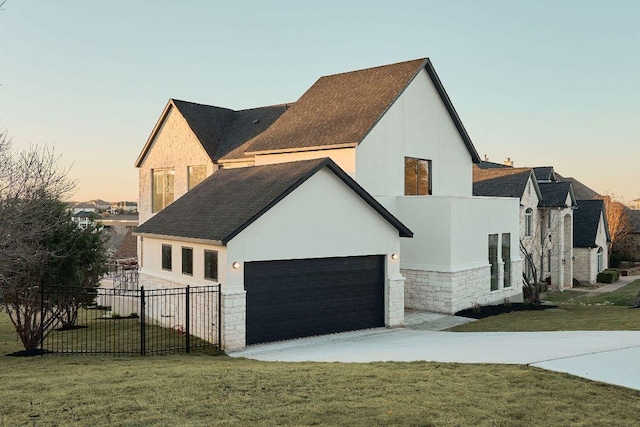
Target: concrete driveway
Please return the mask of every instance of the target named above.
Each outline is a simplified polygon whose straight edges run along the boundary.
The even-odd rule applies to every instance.
[[[304,362],[302,361],[361,363],[388,361],[410,362],[417,361],[476,363],[520,364],[535,366],[552,371],[564,372],[586,378],[640,390],[640,331],[625,331],[529,332],[518,333],[506,332],[466,333],[434,331],[402,328],[394,329],[374,329],[251,346],[244,350],[231,353],[232,357],[243,357],[266,361]]]

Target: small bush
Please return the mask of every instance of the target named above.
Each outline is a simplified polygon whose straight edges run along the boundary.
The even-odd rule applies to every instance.
[[[617,275],[615,271],[612,271],[607,270],[600,272],[597,276],[597,282],[601,283],[605,283],[609,284],[615,282],[617,279]]]

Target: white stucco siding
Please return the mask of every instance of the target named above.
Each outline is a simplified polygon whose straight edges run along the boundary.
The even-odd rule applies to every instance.
[[[392,259],[391,255],[400,253],[400,239],[398,230],[394,227],[329,170],[325,169],[319,171],[231,240],[227,245],[226,269],[228,273],[225,286],[229,292],[244,291],[244,262],[370,255],[385,255],[385,326],[398,326],[404,323],[404,280],[399,269],[399,259]],[[240,268],[232,269],[233,262],[240,262]]]
[[[187,192],[188,188],[188,166],[206,165],[208,177],[214,170],[214,164],[193,133],[185,120],[173,106],[169,111],[155,136],[147,153],[139,168],[139,217],[141,225],[152,216],[152,170],[164,168],[175,170],[174,187],[174,200]]]
[[[288,153],[282,153],[259,155],[255,155],[255,166],[289,162],[322,158],[330,158],[347,173],[355,178],[355,170],[356,166],[355,162],[356,150],[355,148],[348,148],[321,150],[304,151]]]
[[[228,244],[229,263],[240,260],[245,262],[280,259],[296,259],[364,255],[398,253],[400,241],[398,230],[393,227],[331,172],[325,169],[318,172],[248,227],[231,240]]]
[[[425,70],[422,70],[369,133],[357,148],[356,165],[356,180],[374,196],[393,196],[404,195],[404,156],[432,160],[432,189],[434,195],[472,196],[472,159],[450,116]]]
[[[216,284],[225,282],[227,271],[223,268],[226,264],[226,256],[227,248],[222,246],[184,241],[155,238],[144,236],[140,245],[139,258],[141,255],[141,266],[139,272],[141,276],[143,275],[171,282],[175,286],[202,286]],[[204,278],[204,250],[213,250],[218,252],[218,281],[214,281]],[[193,249],[193,275],[187,275],[182,273],[182,247],[188,247]],[[172,249],[172,268],[171,271],[162,269],[162,244],[171,245]]]
[[[519,200],[514,198],[467,197],[438,197],[404,196],[397,197],[395,201],[390,198],[380,198],[381,203],[390,209],[395,209],[398,218],[414,232],[414,238],[401,240],[402,267],[407,269],[452,272],[460,271],[488,265],[488,234],[511,233],[511,260],[519,260]]]

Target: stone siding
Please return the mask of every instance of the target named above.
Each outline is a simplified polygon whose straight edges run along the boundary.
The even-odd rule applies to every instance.
[[[406,278],[405,287],[405,304],[407,308],[411,308],[451,314],[478,305],[487,305],[501,303],[506,299],[513,302],[522,301],[522,287],[521,283],[522,261],[512,261],[511,287],[506,288],[502,287],[503,269],[502,264],[499,270],[499,289],[495,291],[490,291],[490,270],[489,266],[455,272],[442,272],[418,270],[400,270]]]
[[[385,325],[388,327],[396,327],[404,325],[405,289],[405,278],[399,275],[387,279],[387,291],[385,297]]]
[[[156,135],[139,169],[139,223],[142,224],[152,216],[152,169],[175,169],[174,186],[174,200],[186,193],[188,189],[188,166],[207,165],[207,176],[211,175],[216,167],[208,156],[184,119],[175,108],[171,108]]]

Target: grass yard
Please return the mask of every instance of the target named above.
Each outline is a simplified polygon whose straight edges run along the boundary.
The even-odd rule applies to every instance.
[[[560,307],[556,309],[550,309],[542,311],[526,311],[509,313],[490,317],[450,329],[456,332],[483,332],[504,331],[511,332],[534,331],[587,330],[640,330],[640,309],[629,308],[640,290],[640,280],[637,280],[615,291],[603,294],[572,290],[562,292],[548,293],[544,300]]]
[[[28,358],[2,357],[0,380],[0,426],[32,425],[32,416],[37,416],[36,426],[96,425],[147,426],[158,425],[338,425],[361,426],[386,425],[445,426],[513,426],[584,425],[623,426],[640,424],[640,392],[523,366],[426,363],[323,364],[319,363],[273,363],[198,354],[156,357],[42,356]],[[3,312],[0,316],[0,355],[20,350],[6,316]]]

